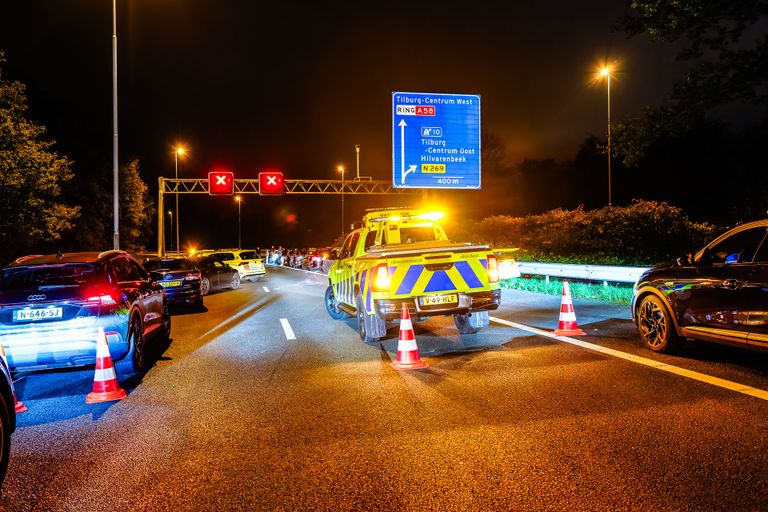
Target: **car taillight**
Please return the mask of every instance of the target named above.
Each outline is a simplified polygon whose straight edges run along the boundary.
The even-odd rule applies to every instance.
[[[490,283],[495,283],[499,281],[499,269],[498,260],[496,256],[492,254],[488,254],[488,275]]]
[[[191,272],[186,274],[185,279],[190,280],[199,280],[201,276],[200,272],[198,271],[196,272]]]
[[[116,305],[117,302],[112,295],[108,294],[102,294],[98,295],[89,296],[86,301],[95,305]]]
[[[390,278],[388,268],[386,264],[380,264],[373,268],[373,282],[372,280],[373,291],[379,292],[388,291],[390,286]]]

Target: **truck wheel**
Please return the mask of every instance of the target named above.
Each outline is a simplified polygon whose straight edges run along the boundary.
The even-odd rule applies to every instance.
[[[480,311],[478,312],[459,314],[454,314],[454,322],[456,326],[461,334],[474,334],[479,330],[489,325],[489,313],[486,311]]]
[[[369,343],[375,342],[386,336],[386,321],[376,315],[368,315],[365,311],[362,295],[358,292],[356,296],[356,302],[358,326],[358,331],[362,341]]]
[[[332,285],[327,287],[325,294],[325,298],[324,300],[326,309],[330,317],[335,320],[342,320],[348,318],[350,315],[338,308],[338,304],[334,294]]]

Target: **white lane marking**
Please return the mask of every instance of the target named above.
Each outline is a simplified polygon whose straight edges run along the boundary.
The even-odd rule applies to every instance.
[[[233,315],[226,319],[216,326],[197,338],[198,340],[203,338],[216,331],[223,326],[230,322],[231,322],[255,309],[263,306],[263,301],[259,301],[245,308],[239,312]]]
[[[264,286],[263,288],[266,293],[269,293],[270,291],[268,287]]]
[[[294,340],[297,338],[296,337],[287,319],[281,317],[280,321],[282,325],[283,329],[288,340]]]
[[[695,380],[768,401],[768,391],[727,380],[642,357],[597,345],[569,337],[557,335],[550,332],[521,324],[494,317],[489,318],[493,322],[533,333],[608,355]]]

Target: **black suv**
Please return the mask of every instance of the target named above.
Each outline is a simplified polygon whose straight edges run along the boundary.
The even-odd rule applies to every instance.
[[[0,276],[0,338],[7,354],[10,369],[14,371],[43,369],[94,364],[96,357],[96,344],[101,328],[105,333],[113,360],[120,373],[131,373],[146,369],[149,365],[144,343],[154,339],[167,340],[170,334],[171,322],[164,290],[131,255],[123,251],[106,251],[27,256],[19,259],[2,269]]]
[[[674,262],[655,267],[642,275],[637,284],[632,306],[632,312],[644,345],[655,352],[672,352],[679,347],[684,337],[759,349],[768,349],[768,219],[745,224],[726,232],[692,256],[679,258]]]

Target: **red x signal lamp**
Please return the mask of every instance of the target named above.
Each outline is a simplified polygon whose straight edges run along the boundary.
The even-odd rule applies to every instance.
[[[234,195],[234,176],[232,172],[228,171],[213,171],[208,173],[208,191],[209,195]]]
[[[284,192],[284,184],[283,173],[279,171],[268,171],[259,173],[259,195],[282,195]]]

